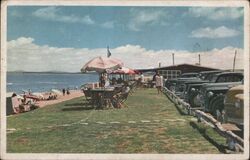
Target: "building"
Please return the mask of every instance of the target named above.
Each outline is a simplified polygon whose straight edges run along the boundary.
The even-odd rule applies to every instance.
[[[198,65],[186,64],[178,64],[180,65],[176,65],[161,67],[149,69],[137,69],[142,73],[149,72],[153,72],[157,71],[166,78],[175,78],[179,76],[180,74],[187,73],[195,72],[208,71],[219,70],[219,69],[207,67]]]

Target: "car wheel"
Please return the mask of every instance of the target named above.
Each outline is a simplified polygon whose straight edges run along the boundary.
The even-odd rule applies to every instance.
[[[197,92],[193,92],[190,94],[190,98],[189,102],[192,108],[193,107],[194,108],[195,107],[199,107],[198,102],[198,96],[197,98],[198,94]]]
[[[224,108],[224,101],[223,103],[224,99],[224,96],[222,95],[220,95],[218,96],[213,99],[213,104],[212,102],[211,107],[213,115],[217,116],[218,114],[219,111],[221,116],[222,111]]]

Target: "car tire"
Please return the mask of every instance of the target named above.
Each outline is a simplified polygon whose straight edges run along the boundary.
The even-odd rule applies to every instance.
[[[199,92],[191,92],[190,96],[189,97],[189,102],[192,108],[198,107],[200,106],[196,104],[195,99],[196,97],[197,99],[198,93]]]
[[[220,96],[215,96],[217,97],[213,98],[210,108],[212,109],[213,116],[214,114],[216,117],[217,109],[221,114],[222,112],[222,111],[224,108],[224,101],[223,103],[224,99],[224,95],[218,95]]]

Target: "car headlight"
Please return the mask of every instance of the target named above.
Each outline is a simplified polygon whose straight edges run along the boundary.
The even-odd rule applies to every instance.
[[[211,91],[210,90],[207,94],[207,95],[209,98],[213,96],[215,94]]]
[[[195,91],[196,89],[195,88],[191,88],[191,91]]]
[[[238,108],[240,108],[241,104],[240,105],[240,101],[237,100],[235,103],[235,107]]]

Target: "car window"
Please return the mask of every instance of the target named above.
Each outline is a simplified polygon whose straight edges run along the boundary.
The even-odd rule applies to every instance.
[[[226,82],[227,78],[228,77],[222,76],[220,76],[217,80],[218,83],[222,82]]]
[[[233,75],[232,74],[229,78],[230,81],[228,82],[238,82],[242,80],[242,76],[238,75],[239,76]]]
[[[214,75],[210,78],[212,83],[215,83],[218,77],[219,76]]]

